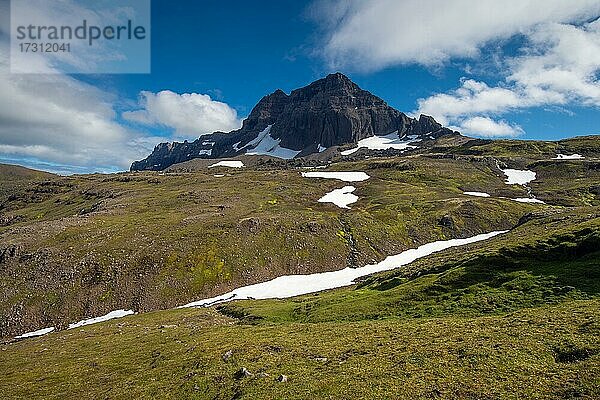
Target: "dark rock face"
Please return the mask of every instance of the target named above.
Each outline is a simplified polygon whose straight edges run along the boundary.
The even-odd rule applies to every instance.
[[[326,147],[356,142],[367,137],[377,134],[388,134],[399,130],[400,134],[405,134],[412,121],[404,114],[390,107],[381,99],[361,89],[342,74],[332,74],[301,89],[294,90],[288,98],[288,102],[279,119],[274,123],[271,133],[272,137],[282,139],[281,146],[296,150],[303,150],[313,145],[316,149],[319,145]]]
[[[416,120],[389,106],[380,98],[362,89],[341,73],[336,73],[314,82],[307,86],[293,91],[288,95],[280,90],[262,98],[254,108],[239,130],[228,133],[219,132],[204,136],[191,143],[160,143],[148,158],[133,163],[130,170],[162,170],[173,164],[196,158],[219,158],[236,156],[254,148],[254,141],[258,135],[271,125],[270,136],[279,141],[279,146],[300,152],[299,157],[318,152],[319,146],[327,148],[356,142],[374,135],[386,135],[397,131],[400,137],[413,135],[438,137],[453,132],[443,127],[431,117],[422,115]]]
[[[451,228],[451,229],[455,227],[455,223],[453,219],[450,215],[445,215],[439,220],[438,225],[439,225],[446,228]]]

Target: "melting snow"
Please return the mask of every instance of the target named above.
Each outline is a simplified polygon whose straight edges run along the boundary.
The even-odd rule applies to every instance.
[[[345,182],[357,182],[364,181],[370,178],[370,176],[364,172],[336,172],[316,171],[311,172],[302,172],[301,175],[307,178],[315,178],[336,179],[341,180]]]
[[[80,321],[76,323],[69,324],[68,329],[72,329],[87,325],[93,324],[110,320],[112,319],[119,318],[129,315],[134,314],[134,310],[116,310],[109,313],[103,316],[93,318]]]
[[[372,136],[359,141],[357,144],[358,147],[341,152],[342,155],[349,155],[354,153],[361,148],[367,148],[373,150],[378,150],[395,149],[404,150],[412,148],[417,148],[409,143],[417,141],[417,136],[410,136],[405,139],[399,137],[398,132],[397,132],[383,136]]]
[[[545,204],[547,204],[543,201],[535,198],[516,198],[514,199],[510,199],[517,202],[526,203]]]
[[[463,192],[464,195],[479,197],[491,197],[490,194],[482,192]]]
[[[46,328],[31,332],[20,335],[15,337],[17,339],[27,338],[41,336],[49,333],[55,330],[55,328],[53,327],[48,327],[50,328]]]
[[[249,142],[245,145],[240,148],[242,149],[248,147],[248,146],[253,147],[257,146],[267,135],[269,135],[272,125],[268,125],[265,129],[258,134],[256,138]]]
[[[286,298],[346,286],[353,284],[357,278],[379,272],[395,269],[408,264],[418,259],[449,248],[482,241],[504,233],[507,231],[498,231],[463,239],[454,239],[446,241],[439,241],[423,245],[415,249],[411,249],[396,255],[388,257],[380,263],[359,268],[347,268],[337,271],[311,274],[307,275],[296,275],[282,276],[269,281],[239,288],[220,296],[197,301],[180,307],[191,307],[208,306],[232,300],[251,299]]]
[[[220,161],[216,163],[209,166],[208,168],[219,167],[241,168],[245,166],[244,165],[242,161]]]
[[[245,154],[250,155],[267,155],[284,159],[291,159],[298,155],[301,151],[292,150],[280,146],[281,139],[276,139],[271,136],[270,131],[273,125],[269,125],[253,140],[241,148],[244,148],[250,146],[253,148]]]
[[[93,324],[106,321],[117,318],[120,318],[129,315],[134,314],[134,311],[130,310],[116,310],[109,313],[103,316],[93,318],[80,321],[76,323],[69,324],[68,329],[72,329],[87,325]],[[53,327],[41,329],[36,331],[23,334],[15,337],[17,339],[33,337],[41,336],[50,333],[56,329]]]
[[[206,155],[210,156],[212,153],[212,149],[207,149],[209,150],[203,149],[205,150],[200,150],[198,153],[198,155]]]
[[[318,152],[320,153],[326,150],[327,148],[322,146],[320,143],[318,146]]]
[[[584,159],[584,156],[583,156],[579,154],[566,155],[562,154],[558,154],[554,159],[563,160],[569,160],[580,159]]]
[[[349,209],[348,205],[354,203],[358,200],[358,196],[354,195],[353,192],[357,189],[352,186],[346,186],[340,189],[336,189],[328,193],[324,196],[318,200],[318,202],[325,203],[333,203],[339,207]]]
[[[522,185],[526,185],[532,181],[536,179],[536,173],[532,171],[527,170],[505,169],[501,171],[507,176],[506,184],[511,185],[515,184]]]

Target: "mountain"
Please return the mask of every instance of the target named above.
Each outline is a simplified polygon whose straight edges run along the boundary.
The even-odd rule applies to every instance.
[[[436,138],[453,132],[435,121],[432,117],[421,115],[419,119],[411,118],[386,104],[384,100],[361,88],[341,73],[335,73],[288,94],[279,90],[262,98],[244,121],[240,129],[228,133],[218,132],[203,136],[193,142],[160,143],[147,158],[133,163],[130,170],[162,170],[174,164],[197,158],[223,158],[246,154],[268,155],[288,159],[317,153],[331,147],[356,143],[369,137],[396,134],[395,140],[408,142],[428,136]]]

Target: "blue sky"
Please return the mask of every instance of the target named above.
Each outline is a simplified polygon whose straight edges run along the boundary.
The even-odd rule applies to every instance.
[[[600,21],[600,4],[596,1],[524,0],[516,7],[512,1],[465,0],[281,1],[180,1],[152,0],[151,74],[77,75],[62,74],[21,76],[0,70],[0,87],[8,98],[0,100],[0,160],[59,172],[124,171],[132,160],[145,156],[159,141],[193,139],[212,130],[233,130],[261,97],[279,88],[287,92],[337,70],[400,110],[410,114],[426,113],[470,136],[553,140],[572,136],[600,133]],[[52,2],[35,0],[41,7],[52,7]],[[30,106],[37,114],[34,119],[23,109]],[[8,30],[6,21],[2,21],[5,42]],[[7,0],[0,1],[6,11]]]

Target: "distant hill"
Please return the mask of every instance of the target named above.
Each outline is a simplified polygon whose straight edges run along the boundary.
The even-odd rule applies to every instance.
[[[20,166],[14,165],[4,164],[0,164],[0,180],[25,180],[36,179],[51,178],[56,176],[56,175],[46,172],[35,170]]]

